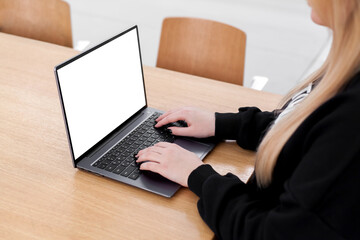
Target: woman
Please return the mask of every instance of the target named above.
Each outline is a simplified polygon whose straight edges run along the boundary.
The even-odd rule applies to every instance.
[[[230,173],[225,176],[221,176],[213,170],[211,166],[204,164],[193,154],[173,144],[161,143],[139,152],[138,159],[142,169],[156,172],[190,189],[199,196],[198,208],[202,217],[219,239],[360,239],[360,140],[360,0],[308,0],[309,4],[312,8],[312,18],[314,22],[331,28],[333,32],[333,45],[326,62],[316,73],[286,96],[281,108],[272,112],[262,112],[256,108],[240,108],[238,113],[215,114],[191,108],[184,108],[170,111],[159,117],[156,128],[178,120],[185,120],[189,126],[185,128],[169,127],[173,134],[200,137],[216,136],[221,139],[235,139],[240,147],[257,151],[255,169],[254,173],[246,184]]]

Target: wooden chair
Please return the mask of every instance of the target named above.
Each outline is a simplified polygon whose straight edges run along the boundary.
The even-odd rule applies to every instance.
[[[244,65],[245,60],[246,38],[246,34],[242,31],[229,25],[209,20],[193,18],[165,18],[163,23],[156,67],[168,69],[232,83],[243,85]]]
[[[61,0],[0,0],[0,32],[8,33],[20,36],[53,43],[69,47],[73,47],[72,38],[70,10],[69,4]]]

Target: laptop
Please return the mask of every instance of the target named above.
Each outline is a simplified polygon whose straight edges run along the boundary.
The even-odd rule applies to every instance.
[[[73,165],[76,168],[102,176],[170,198],[181,186],[157,174],[146,171],[140,171],[139,166],[135,161],[134,154],[143,149],[162,141],[171,142],[193,152],[202,160],[214,147],[216,143],[210,139],[203,139],[185,138],[173,136],[164,128],[154,128],[155,119],[164,112],[147,106],[146,96],[139,41],[138,27],[134,26],[127,30],[80,54],[55,67],[54,71],[64,118]],[[181,127],[186,126],[186,122],[179,122],[170,124]]]

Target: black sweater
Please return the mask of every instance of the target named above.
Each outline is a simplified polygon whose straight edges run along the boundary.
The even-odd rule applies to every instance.
[[[189,188],[200,197],[198,204],[198,209],[201,216],[219,239],[244,239],[248,240],[265,239],[327,239],[360,239],[360,81],[360,74],[357,74],[350,83],[347,88],[325,103],[310,115],[299,127],[284,146],[280,154],[273,173],[273,180],[270,186],[264,189],[257,188],[254,174],[246,184],[230,173],[224,176],[219,175],[210,165],[202,165],[193,171],[188,180]],[[238,145],[246,149],[255,150],[259,144],[266,128],[275,120],[275,112],[263,112],[256,108],[249,108],[240,108],[238,113],[216,114],[216,123],[215,136],[224,139],[233,139],[237,141]]]

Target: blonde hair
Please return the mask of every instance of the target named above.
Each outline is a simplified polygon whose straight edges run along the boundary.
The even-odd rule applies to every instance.
[[[320,80],[319,84],[303,102],[297,106],[295,110],[278,121],[278,123],[271,128],[266,135],[260,145],[256,156],[255,171],[258,187],[265,187],[271,184],[274,167],[281,151],[285,144],[304,120],[322,104],[328,100],[344,88],[351,78],[359,71],[360,63],[360,0],[329,0],[325,3],[329,7],[321,6],[328,11],[322,14],[328,16],[330,27],[333,32],[333,41],[331,49],[327,59],[321,68],[314,73],[310,77],[284,97],[282,104],[291,99],[292,95],[316,80]]]

